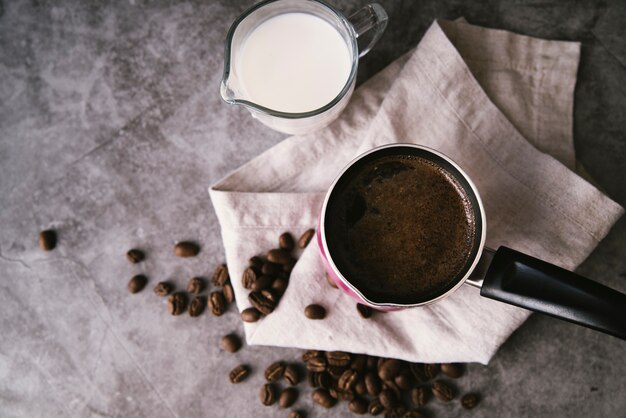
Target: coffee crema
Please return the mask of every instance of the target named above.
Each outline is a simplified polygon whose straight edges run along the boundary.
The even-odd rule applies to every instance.
[[[387,155],[355,167],[341,187],[335,203],[327,215],[335,248],[331,249],[333,260],[343,276],[369,300],[378,303],[418,303],[438,296],[454,285],[469,266],[476,235],[476,223],[471,201],[463,187],[453,175],[440,166],[422,157],[407,155]]]

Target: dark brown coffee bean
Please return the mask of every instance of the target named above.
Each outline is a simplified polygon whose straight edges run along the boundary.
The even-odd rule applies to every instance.
[[[315,233],[315,229],[308,229],[302,234],[298,240],[298,246],[300,249],[304,249],[309,243],[313,237]]]
[[[297,262],[297,259],[293,258],[291,258],[289,262],[284,264],[283,263],[282,269],[284,273],[290,274],[295,266]]]
[[[318,388],[313,391],[312,396],[313,401],[325,408],[331,408],[336,404],[336,400],[330,396],[329,392],[325,389],[321,388]]]
[[[251,267],[255,269],[256,271],[260,271],[261,268],[264,262],[261,257],[255,256],[254,256],[249,259],[249,267]]]
[[[381,413],[385,410],[385,408],[380,401],[378,397],[372,399],[369,404],[368,407],[368,413],[375,416],[380,414]]]
[[[478,395],[473,393],[472,393],[464,395],[461,399],[461,402],[462,406],[466,409],[473,409],[479,403],[480,399]]]
[[[283,362],[278,361],[271,364],[265,371],[264,375],[267,381],[274,382],[280,379],[283,375],[286,367]]]
[[[271,288],[275,290],[276,291],[278,295],[283,295],[288,285],[288,280],[286,279],[280,278],[276,278],[272,284]]]
[[[210,293],[208,303],[209,308],[212,314],[216,316],[221,316],[225,311],[227,307],[222,291],[215,291]]]
[[[435,381],[432,387],[432,392],[435,397],[440,400],[446,402],[451,401],[454,397],[454,392],[452,388],[446,383],[440,380]]]
[[[355,385],[354,387],[354,391],[357,395],[362,396],[366,396],[367,394],[367,389],[365,383],[363,379],[359,379]]]
[[[322,351],[316,350],[306,350],[302,355],[302,362],[307,363],[311,358],[315,357],[319,357],[323,355],[324,355]]]
[[[310,377],[309,382],[312,387],[321,387],[325,389],[329,389],[333,384],[333,380],[327,372],[310,372],[309,375]]]
[[[316,372],[322,372],[326,370],[327,366],[327,360],[323,357],[312,357],[307,361],[306,366],[309,371]]]
[[[272,284],[274,279],[272,277],[265,275],[258,277],[252,284],[250,288],[252,291],[259,292],[262,290],[270,288]]]
[[[248,296],[249,302],[259,311],[264,315],[268,315],[274,311],[276,304],[268,299],[259,292],[251,292]]]
[[[197,295],[203,291],[204,287],[204,281],[199,277],[192,277],[194,278],[190,279],[187,285],[187,292]]]
[[[330,351],[326,352],[326,356],[328,363],[333,366],[345,366],[349,365],[351,361],[351,357],[349,353],[341,351]]]
[[[260,390],[259,395],[260,400],[263,405],[269,406],[275,403],[277,398],[276,393],[276,389],[275,385],[269,383],[263,385]]]
[[[283,376],[285,381],[290,385],[293,386],[297,385],[300,381],[300,374],[296,366],[292,364],[288,364],[285,368]]]
[[[377,374],[371,371],[366,374],[364,379],[367,391],[370,396],[374,397],[379,395],[382,389],[382,383]]]
[[[329,394],[333,397],[338,400],[351,401],[355,398],[355,393],[351,390],[343,390],[333,387],[332,386],[329,390]]]
[[[441,372],[447,376],[453,378],[458,378],[462,376],[463,372],[463,367],[461,364],[457,363],[444,363],[442,364],[441,365]]]
[[[278,292],[272,289],[265,289],[260,292],[262,296],[263,296],[269,301],[277,305],[280,299]]]
[[[289,252],[295,247],[295,242],[293,237],[289,232],[285,232],[279,236],[279,247]]]
[[[358,312],[362,318],[366,319],[371,317],[373,313],[373,309],[371,307],[358,303],[357,302],[356,307]]]
[[[366,367],[367,371],[368,370],[376,371],[377,369],[378,360],[379,358],[375,356],[367,356]]]
[[[199,296],[197,297],[196,297],[190,302],[188,311],[190,316],[192,317],[196,317],[200,315],[204,310],[206,303],[203,297]]]
[[[416,387],[411,390],[410,395],[411,401],[413,405],[418,406],[423,406],[428,402],[429,398],[429,392],[423,387]]]
[[[329,365],[326,370],[334,380],[338,380],[341,376],[345,370],[347,370],[348,366],[333,366]]]
[[[253,268],[249,267],[244,270],[244,271],[242,275],[242,284],[245,289],[250,289],[257,278],[258,277],[256,272]]]
[[[176,244],[174,250],[175,255],[179,257],[191,257],[195,256],[199,253],[200,249],[199,245],[193,242],[185,241]]]
[[[367,356],[362,354],[352,354],[352,359],[350,364],[350,368],[356,370],[362,375],[364,374],[366,370]]]
[[[410,364],[410,369],[415,378],[420,382],[426,382],[433,379],[438,375],[440,368],[440,364],[431,364],[415,363]]]
[[[384,417],[387,418],[403,418],[405,413],[407,412],[406,408],[402,405],[397,405],[390,409],[385,411],[385,413]]]
[[[159,282],[154,288],[153,290],[156,295],[159,296],[163,297],[168,295],[168,294],[172,292],[173,288],[173,287],[170,283],[166,282]]]
[[[242,320],[242,321],[250,323],[257,322],[260,318],[261,314],[256,308],[252,307],[245,309],[241,312],[240,316]]]
[[[324,319],[326,315],[326,311],[324,307],[320,305],[316,304],[311,304],[306,307],[304,311],[306,317],[310,319],[317,320]]]
[[[291,258],[290,254],[286,251],[282,249],[278,248],[279,249],[274,249],[270,250],[267,254],[267,260],[273,263],[282,265],[286,264],[290,262]]]
[[[167,304],[169,313],[176,316],[181,314],[185,311],[187,300],[185,294],[180,292],[178,292],[171,295],[168,299]]]
[[[141,250],[137,249],[131,249],[126,254],[128,261],[134,264],[138,263],[144,260],[145,256],[143,252]]]
[[[303,412],[299,411],[291,411],[288,416],[287,418],[305,418],[305,416]]]
[[[268,261],[263,264],[260,271],[264,275],[266,275],[274,277],[281,271],[282,271],[282,266]]]
[[[380,378],[384,381],[393,380],[400,370],[402,366],[401,361],[396,359],[386,359],[380,363],[378,370],[378,374]]]
[[[224,285],[229,282],[229,273],[226,264],[219,264],[216,268],[211,279],[212,284],[219,287],[224,286]]]
[[[222,291],[224,295],[224,297],[227,303],[233,303],[235,300],[234,291],[231,284],[230,283],[226,283],[223,287]]]
[[[392,391],[396,397],[396,399],[401,399],[402,397],[402,392],[400,388],[396,385],[394,381],[384,381],[383,384],[383,390],[387,389]]]
[[[139,292],[144,288],[147,283],[148,279],[143,275],[134,275],[129,281],[127,286],[129,292],[134,294]]]
[[[298,393],[297,389],[292,387],[288,387],[282,391],[279,397],[278,403],[281,408],[287,408],[293,405],[296,401],[298,397]]]
[[[394,379],[395,384],[402,390],[409,390],[413,385],[413,380],[410,371],[407,369],[401,369],[397,376]]]
[[[230,371],[229,376],[231,383],[235,383],[233,384],[239,383],[246,379],[249,376],[250,372],[250,368],[246,365],[239,365]]]
[[[358,397],[350,401],[348,406],[350,411],[355,414],[362,415],[366,413],[368,409],[368,403],[363,399]]]
[[[424,374],[426,378],[426,380],[431,380],[433,379],[439,374],[440,370],[440,364],[436,363],[432,364],[425,364],[424,367]]]
[[[44,230],[39,233],[39,246],[41,250],[45,251],[49,251],[53,250],[56,246],[57,240],[57,236],[55,230]]]
[[[380,392],[380,393],[378,397],[381,403],[385,408],[389,409],[394,407],[397,401],[397,398],[394,392],[390,389],[385,389]]]
[[[229,334],[221,337],[221,345],[224,350],[231,353],[235,353],[240,349],[242,344],[240,338],[235,334]]]
[[[357,371],[352,369],[349,369],[344,371],[338,380],[338,388],[341,390],[349,390],[353,389],[359,378],[359,375]]]
[[[412,410],[414,411],[407,411],[403,416],[403,418],[426,418],[422,413],[416,410]]]

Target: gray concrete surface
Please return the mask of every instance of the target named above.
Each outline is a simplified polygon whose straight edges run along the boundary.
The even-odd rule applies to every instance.
[[[230,22],[252,2],[244,1],[146,2],[135,0],[110,4],[96,1],[0,1],[0,416],[5,417],[236,417],[268,417],[288,415],[276,407],[263,408],[257,399],[263,370],[272,360],[299,358],[300,350],[247,346],[232,356],[219,350],[219,336],[232,331],[243,334],[233,306],[224,317],[170,317],[163,302],[147,291],[131,296],[125,289],[128,278],[137,272],[147,272],[152,283],[169,278],[181,288],[192,275],[208,275],[224,259],[219,228],[205,187],[284,138],[254,122],[244,110],[222,104],[218,91],[223,59],[223,40]],[[432,19],[466,17],[469,22],[545,38],[581,41],[583,46],[576,95],[574,132],[577,157],[607,194],[626,207],[626,35],[626,7],[625,2],[413,1],[380,1],[390,14],[389,28],[378,46],[361,62],[359,77],[361,83],[417,43]],[[502,347],[489,366],[470,365],[467,375],[455,383],[460,391],[476,390],[484,396],[481,406],[468,413],[462,412],[458,402],[446,405],[432,401],[425,410],[429,416],[626,417],[626,343],[615,338],[535,314]],[[622,219],[578,271],[626,292],[626,220]],[[303,387],[295,408],[307,411],[309,417],[348,415],[346,404],[327,412],[311,405],[310,390]],[[190,238],[202,243],[202,251],[196,259],[177,260],[170,254],[173,242]],[[51,226],[59,231],[59,246],[46,254],[37,248],[37,231]],[[247,382],[233,388],[227,380],[227,372],[241,361],[254,365],[253,374]],[[124,260],[125,251],[137,245],[150,254],[146,262],[135,267]],[[349,13],[366,2],[344,0],[333,3]]]

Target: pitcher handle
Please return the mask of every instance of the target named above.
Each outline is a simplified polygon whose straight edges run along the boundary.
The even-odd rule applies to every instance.
[[[376,3],[372,3],[362,8],[347,18],[352,25],[357,38],[370,30],[374,30],[373,36],[367,47],[360,52],[359,58],[367,54],[370,50],[381,37],[386,28],[388,20],[388,15],[380,4]]]

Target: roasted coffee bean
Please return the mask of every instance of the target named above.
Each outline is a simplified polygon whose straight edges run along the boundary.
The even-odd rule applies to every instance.
[[[293,405],[296,401],[298,397],[298,392],[296,388],[290,387],[283,390],[279,397],[278,403],[281,408],[287,408]]]
[[[462,406],[466,409],[472,409],[479,403],[480,399],[478,395],[473,393],[472,393],[464,395],[461,399],[461,402]]]
[[[403,416],[403,418],[426,418],[422,413],[416,410],[411,410],[413,411],[407,411]]]
[[[378,397],[372,399],[369,404],[368,407],[368,413],[375,416],[380,414],[381,413],[385,410],[385,408],[380,401]]]
[[[463,367],[461,364],[457,363],[444,363],[442,364],[441,365],[441,372],[447,376],[453,378],[458,378],[462,376],[463,372]]]
[[[359,375],[357,371],[352,369],[347,369],[349,370],[345,370],[338,380],[338,388],[341,390],[349,390],[353,389],[359,378]]]
[[[143,252],[141,250],[137,249],[130,249],[126,254],[128,261],[134,264],[138,263],[144,260],[145,256]]]
[[[227,283],[223,286],[222,290],[226,302],[230,304],[234,302],[235,300],[234,291],[231,284]]]
[[[288,280],[283,278],[276,278],[273,282],[271,288],[275,290],[276,291],[278,295],[283,295],[288,285]]]
[[[39,246],[41,250],[46,251],[51,251],[56,247],[57,239],[56,231],[48,229],[50,230],[44,230],[39,233]]]
[[[242,344],[240,338],[235,334],[229,334],[221,337],[221,345],[224,350],[231,353],[235,353],[240,349]]]
[[[424,374],[427,380],[431,380],[433,379],[439,374],[440,370],[440,364],[436,363],[432,364],[425,364],[424,367]]]
[[[263,385],[260,390],[259,395],[260,400],[263,405],[268,406],[273,405],[276,401],[276,387],[272,384],[268,383]]]
[[[325,408],[331,408],[336,404],[336,400],[330,396],[329,392],[325,389],[321,388],[318,388],[313,391],[312,396],[313,401]]]
[[[395,393],[390,389],[385,389],[380,392],[378,398],[383,406],[388,409],[393,408],[397,402],[397,398]]]
[[[327,366],[327,361],[325,358],[321,357],[312,357],[307,361],[306,366],[309,371],[316,372],[322,372],[326,370]]]
[[[337,388],[331,387],[331,389],[329,389],[329,392],[334,398],[338,400],[351,401],[355,398],[355,393],[351,390],[342,390]]]
[[[365,375],[364,381],[366,386],[367,392],[370,396],[374,397],[379,395],[382,389],[382,383],[377,374],[371,371]]]
[[[142,275],[134,275],[129,281],[127,287],[129,292],[133,294],[140,292],[145,286],[146,285],[148,280],[146,276]]]
[[[210,293],[208,303],[209,308],[212,314],[216,316],[221,316],[225,311],[227,307],[222,291],[215,291]]]
[[[379,358],[375,356],[367,356],[366,367],[367,371],[368,370],[376,371]]]
[[[309,229],[303,233],[298,240],[298,246],[300,249],[304,249],[309,243],[313,237],[315,233],[315,229]]]
[[[203,291],[204,287],[204,281],[199,277],[195,277],[191,279],[190,279],[187,285],[187,292],[197,295]]]
[[[259,292],[251,292],[248,296],[249,302],[259,311],[264,315],[268,315],[274,311],[276,304],[268,299]]]
[[[289,232],[285,232],[279,236],[279,247],[289,252],[289,251],[293,250],[295,246],[295,242],[293,237]]]
[[[326,273],[325,276],[328,284],[333,288],[337,289],[338,287],[336,283],[333,278],[328,275],[328,273]]]
[[[273,249],[267,252],[267,258],[268,261],[273,263],[283,265],[288,263],[291,259],[290,253],[282,249],[278,248],[279,249]]]
[[[401,399],[402,397],[402,392],[400,388],[396,385],[394,381],[384,381],[383,384],[383,390],[387,389],[392,391],[396,397],[396,399]]]
[[[260,271],[264,275],[266,275],[274,277],[281,271],[282,271],[282,266],[268,261],[263,264]]]
[[[440,400],[446,402],[451,401],[454,397],[454,392],[452,388],[446,383],[440,380],[434,382],[432,388],[432,392],[435,397]]]
[[[163,297],[168,295],[168,294],[172,292],[173,288],[173,287],[170,283],[166,282],[159,282],[154,288],[153,290],[156,295],[159,296]]]
[[[385,411],[384,417],[387,418],[403,418],[405,413],[407,412],[406,408],[401,405],[397,405],[390,409]]]
[[[230,281],[229,278],[229,273],[226,264],[219,264],[216,268],[211,279],[211,281],[214,285],[219,287],[223,286]]]
[[[358,303],[357,302],[356,307],[356,308],[358,312],[362,318],[366,319],[371,317],[373,313],[373,309],[371,307]]]
[[[169,313],[176,316],[181,314],[185,311],[187,300],[185,294],[180,292],[178,292],[171,295],[168,299],[167,304]]]
[[[292,364],[290,364],[285,367],[283,376],[285,381],[290,385],[293,386],[297,385],[300,381],[300,374],[296,366]]]
[[[253,268],[249,267],[244,270],[244,271],[242,275],[242,284],[245,289],[250,289],[257,278],[258,277],[256,272]]]
[[[354,391],[357,395],[362,396],[366,396],[367,394],[367,389],[365,383],[363,379],[359,379],[355,385],[354,386]]]
[[[402,390],[409,390],[413,385],[413,380],[410,371],[407,369],[401,369],[401,370],[398,374],[394,379],[395,384]]]
[[[299,411],[291,411],[288,416],[287,418],[305,418],[305,416],[303,412]]]
[[[328,363],[333,366],[345,366],[349,365],[351,361],[351,357],[349,353],[341,351],[330,351],[326,352],[326,356]]]
[[[261,314],[256,308],[252,307],[245,309],[241,312],[240,316],[242,320],[242,321],[250,323],[257,322],[260,318]]]
[[[191,257],[195,256],[199,253],[200,249],[199,245],[193,242],[185,241],[176,244],[174,250],[175,255],[179,257]]]
[[[410,369],[415,378],[420,382],[426,382],[435,378],[438,374],[440,370],[440,364],[431,364],[415,363],[410,364]]]
[[[252,291],[259,292],[262,290],[270,288],[272,284],[274,279],[272,277],[265,275],[258,277],[252,284],[250,288]]]
[[[289,274],[291,273],[297,262],[297,261],[295,258],[291,258],[289,262],[284,264],[283,263],[282,270],[283,272]]]
[[[330,364],[327,368],[327,371],[334,380],[338,380],[346,369],[349,367],[347,366],[330,366]]]
[[[277,305],[280,299],[278,292],[272,289],[265,289],[260,292],[262,296],[263,296],[269,301]]]
[[[304,312],[306,317],[310,319],[317,320],[324,319],[326,315],[326,311],[324,307],[320,305],[316,304],[310,304],[305,308]]]
[[[350,411],[355,414],[362,415],[366,413],[368,409],[368,403],[363,399],[358,397],[354,397],[356,398],[351,401],[350,401],[348,406]]]
[[[235,384],[241,382],[247,378],[250,373],[250,368],[246,365],[239,365],[230,371],[229,376],[231,383]]]
[[[255,256],[254,256],[249,259],[249,267],[251,267],[257,271],[260,271],[262,266],[264,262],[261,257]]]
[[[410,395],[411,401],[413,405],[418,406],[423,406],[428,402],[429,398],[429,392],[423,387],[416,387],[411,390]]]
[[[378,370],[378,374],[380,378],[384,381],[393,380],[400,370],[402,366],[402,361],[395,359],[384,359],[380,364]]]
[[[312,358],[315,357],[319,357],[325,354],[321,351],[317,350],[306,350],[302,355],[302,361],[306,363]]]
[[[362,354],[354,354],[351,359],[350,368],[356,370],[361,374],[359,375],[363,375],[366,370],[367,356]]]
[[[329,374],[325,372],[311,372],[311,370],[308,374],[308,382],[311,387],[322,387],[327,389],[332,385],[332,380]]]
[[[203,297],[199,296],[197,297],[196,297],[190,302],[188,311],[190,316],[192,317],[196,317],[200,315],[203,311],[205,306],[206,306],[206,303]]]
[[[286,367],[283,362],[278,361],[271,364],[265,371],[264,375],[267,381],[274,382],[280,379],[283,375]]]

